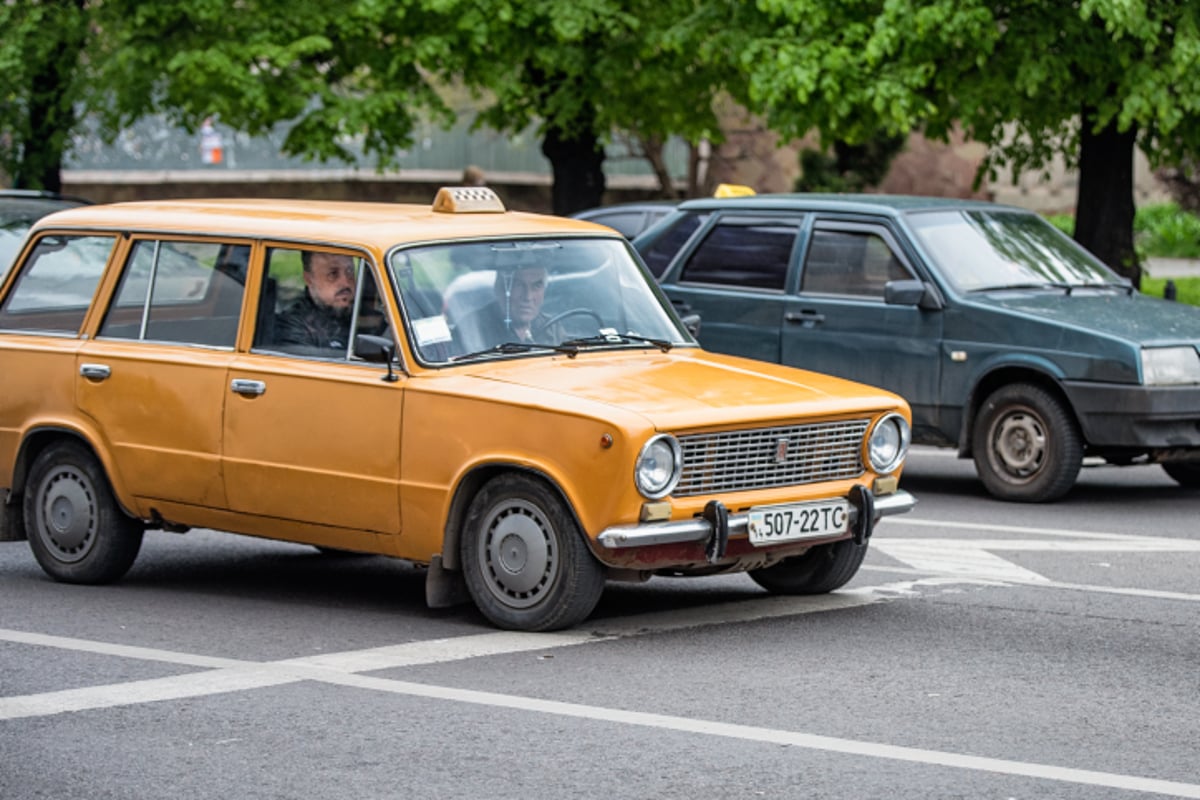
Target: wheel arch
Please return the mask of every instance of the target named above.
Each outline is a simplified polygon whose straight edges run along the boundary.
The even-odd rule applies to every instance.
[[[461,569],[459,550],[462,529],[471,501],[486,483],[503,474],[520,474],[536,479],[557,495],[581,532],[583,527],[573,505],[559,484],[545,473],[525,465],[501,462],[478,465],[463,475],[454,490],[447,515],[441,549],[441,564],[448,570],[457,571]],[[592,550],[591,546],[584,536],[586,545]]]
[[[1008,365],[993,369],[981,377],[972,388],[965,407],[958,440],[958,455],[962,458],[971,458],[973,454],[972,443],[976,419],[983,404],[992,393],[1003,386],[1022,383],[1038,386],[1053,395],[1069,413],[1077,429],[1082,432],[1077,413],[1066,393],[1057,379],[1047,371],[1026,365]]]

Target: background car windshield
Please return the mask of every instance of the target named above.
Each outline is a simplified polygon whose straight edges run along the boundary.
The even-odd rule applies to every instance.
[[[1053,226],[1037,215],[1021,212],[969,211],[947,211],[912,214],[908,219],[928,255],[955,289],[963,291],[1059,284],[1075,286],[1089,284],[1122,284],[1121,279]]]
[[[637,339],[652,338],[679,344],[692,343],[622,242],[609,239],[517,239],[454,243],[397,250],[389,262],[401,294],[417,356],[427,362],[446,362],[508,343],[528,344],[527,352],[536,352],[534,345],[556,346],[573,340],[618,335],[609,346],[646,346]]]

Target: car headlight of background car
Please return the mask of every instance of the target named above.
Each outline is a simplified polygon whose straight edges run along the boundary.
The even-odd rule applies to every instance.
[[[888,414],[877,421],[870,433],[867,444],[867,454],[872,469],[881,474],[891,473],[902,464],[911,443],[911,428],[906,419],[898,414]]]
[[[667,434],[660,434],[650,439],[642,448],[635,467],[635,481],[638,489],[646,498],[654,500],[666,496],[673,490],[680,477],[682,469],[682,454],[680,446],[675,437]]]
[[[1141,351],[1143,385],[1172,385],[1200,383],[1200,356],[1194,347],[1147,348]]]

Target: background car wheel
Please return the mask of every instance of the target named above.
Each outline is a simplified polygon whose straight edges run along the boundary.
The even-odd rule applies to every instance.
[[[87,448],[76,442],[65,441],[50,445],[37,456],[31,467],[24,495],[24,514],[28,539],[35,557],[46,573],[57,580],[70,583],[99,584],[117,580],[130,569],[139,551],[143,535],[143,524],[125,513],[116,502],[101,465]]]
[[[542,482],[528,476],[512,474],[499,477],[487,483],[470,504],[461,541],[461,561],[468,590],[477,607],[494,624],[501,628],[530,631],[548,631],[570,627],[584,620],[593,610],[604,588],[604,571],[585,545],[581,531],[557,495]]]
[[[856,574],[865,557],[868,547],[866,543],[858,545],[851,538],[830,544],[813,547],[802,555],[788,558],[770,567],[749,571],[750,577],[762,587],[775,594],[794,595],[821,594],[831,592],[844,585]]]
[[[986,399],[977,416],[973,434],[973,455],[978,474],[990,494],[1000,499],[1027,502],[1044,502],[1059,498],[1073,486],[1082,463],[1083,445],[1075,420],[1063,403],[1043,388],[1030,384],[1014,384],[997,389]]]
[[[1200,463],[1192,462],[1171,462],[1162,464],[1164,471],[1173,479],[1182,486],[1190,488],[1200,488]]]

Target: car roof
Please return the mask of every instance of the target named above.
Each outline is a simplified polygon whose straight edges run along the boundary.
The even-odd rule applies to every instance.
[[[686,201],[679,206],[684,210],[750,209],[759,211],[778,210],[818,210],[882,214],[892,216],[921,211],[964,209],[1025,211],[1017,207],[1005,206],[981,200],[909,195],[813,193],[783,193],[724,198],[703,198]]]
[[[595,207],[576,212],[569,216],[578,219],[588,219],[596,215],[601,215],[613,212],[648,210],[669,210],[679,204],[680,200],[659,199],[655,200],[631,201]]]
[[[400,243],[528,234],[580,234],[620,237],[607,227],[566,218],[520,212],[451,213],[433,210],[432,205],[280,199],[230,199],[215,199],[147,201],[84,206],[61,211],[40,220],[38,228],[63,227],[133,231],[165,231],[184,234],[238,236],[324,242],[349,245],[371,245],[382,251]]]

